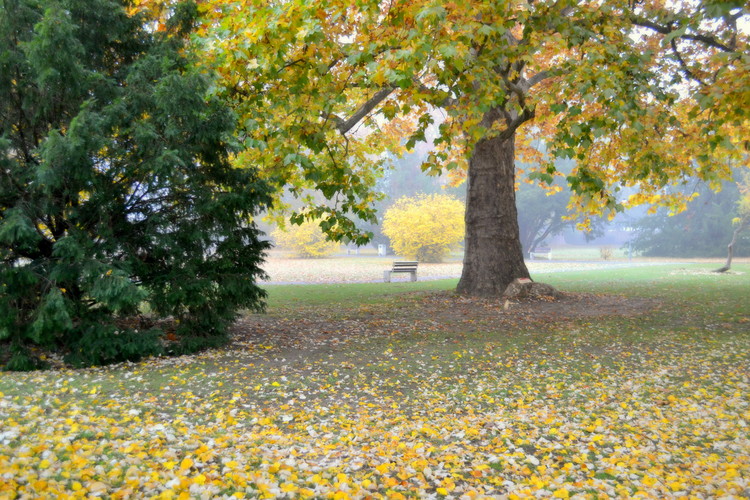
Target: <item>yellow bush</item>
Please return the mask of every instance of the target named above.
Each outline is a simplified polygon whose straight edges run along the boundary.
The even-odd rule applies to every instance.
[[[383,233],[390,239],[392,247],[396,254],[408,258],[415,258],[422,262],[441,262],[445,255],[463,241],[465,232],[464,219],[464,206],[462,202],[448,195],[437,194],[433,195],[423,195],[412,198],[406,197],[399,199],[385,214],[383,222]]]
[[[306,221],[300,225],[291,224],[287,221],[284,229],[278,228],[271,233],[278,247],[292,251],[296,256],[304,258],[320,258],[329,256],[337,252],[340,248],[340,243],[327,240],[319,225],[319,221]]]

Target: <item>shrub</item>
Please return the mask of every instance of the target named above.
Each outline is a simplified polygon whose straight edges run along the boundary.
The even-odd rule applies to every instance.
[[[196,7],[188,3],[176,7],[164,31],[155,32],[147,19],[126,15],[127,1],[107,0],[16,1],[13,15],[0,15],[0,171],[0,270],[0,358],[9,359],[7,369],[32,369],[40,366],[31,353],[42,347],[60,352],[74,365],[105,364],[165,352],[161,331],[133,318],[146,306],[156,319],[171,317],[177,325],[173,352],[187,352],[222,342],[238,308],[262,308],[265,293],[255,285],[266,244],[259,241],[259,231],[246,221],[268,202],[267,188],[252,170],[233,169],[227,159],[235,120],[227,108],[207,95],[208,79],[190,66],[184,46]]]
[[[465,232],[464,219],[464,207],[461,202],[450,196],[439,194],[400,198],[385,214],[383,222],[383,232],[390,240],[395,253],[407,258],[414,258],[422,262],[441,262],[451,249],[456,247],[463,241]]]
[[[603,246],[599,248],[599,251],[601,259],[606,261],[611,259],[613,257],[614,253],[613,249],[607,246]]]
[[[340,250],[341,244],[338,242],[328,240],[326,236],[320,228],[318,221],[305,221],[299,225],[286,222],[284,229],[278,228],[272,233],[272,235],[278,246],[292,251],[295,256],[303,258],[321,258],[329,256]]]

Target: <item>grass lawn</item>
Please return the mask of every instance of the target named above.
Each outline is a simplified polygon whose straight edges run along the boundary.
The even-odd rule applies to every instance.
[[[253,497],[326,498],[424,498],[543,497],[746,498],[750,493],[750,299],[750,264],[742,263],[725,276],[708,273],[713,263],[533,274],[570,294],[561,302],[514,303],[465,299],[452,293],[456,280],[416,282],[269,286],[269,313],[244,316],[237,324],[235,341],[228,348],[189,357],[151,360],[99,369],[0,374],[0,498],[127,497],[190,498]]]

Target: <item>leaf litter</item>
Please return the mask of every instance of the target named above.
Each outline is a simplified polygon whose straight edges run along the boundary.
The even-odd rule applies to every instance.
[[[279,311],[266,315],[248,315],[236,324],[233,344],[224,349],[183,358],[157,359],[96,369],[3,374],[0,385],[0,498],[123,498],[148,496],[158,498],[606,498],[743,498],[750,492],[750,389],[747,323],[729,321],[716,328],[706,313],[683,311],[684,323],[677,326],[658,300],[572,294],[559,301],[518,302],[506,307],[502,301],[461,298],[449,293],[401,294],[398,305],[369,305],[345,312],[335,306]]]

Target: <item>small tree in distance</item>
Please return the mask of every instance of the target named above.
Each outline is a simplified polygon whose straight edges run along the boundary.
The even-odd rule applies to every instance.
[[[735,227],[730,242],[727,247],[727,259],[725,265],[714,272],[726,272],[730,269],[735,250],[735,246],[737,242],[739,234],[750,226],[750,175],[746,171],[737,184],[740,194],[740,198],[737,202],[737,217],[733,218],[732,223]]]
[[[292,251],[295,256],[303,258],[323,258],[334,254],[341,248],[340,242],[330,241],[320,228],[319,221],[306,221],[298,225],[287,223],[284,228],[278,228],[273,231],[272,235],[278,246]]]
[[[392,248],[397,254],[409,258],[415,258],[422,262],[441,262],[451,249],[456,247],[463,241],[465,233],[464,216],[464,204],[449,195],[435,194],[401,198],[384,214],[383,233],[390,238]]]

